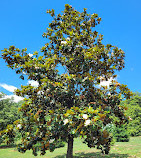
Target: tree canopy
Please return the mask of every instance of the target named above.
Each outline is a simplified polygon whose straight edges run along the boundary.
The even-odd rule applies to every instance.
[[[131,121],[129,122],[128,126],[128,130],[131,136],[141,136],[141,94],[139,93],[134,93],[134,96],[132,97],[128,100],[123,101],[121,104],[122,105],[126,107],[127,107],[126,114],[126,115],[130,116]]]
[[[32,149],[35,156],[36,154],[36,143],[40,144],[38,147],[42,155],[47,150],[53,151],[57,141],[64,141],[68,142],[67,158],[71,158],[73,150],[73,138],[82,136],[84,142],[90,147],[96,147],[102,150],[102,152],[107,154],[110,149],[110,144],[111,138],[105,126],[113,121],[112,117],[114,116],[118,118],[116,123],[119,124],[129,120],[124,114],[124,106],[119,105],[122,100],[130,98],[131,93],[126,85],[121,84],[116,81],[116,76],[115,71],[124,69],[124,59],[125,55],[123,51],[117,47],[110,44],[106,45],[102,44],[103,35],[99,34],[96,30],[96,26],[100,23],[101,19],[96,13],[92,14],[88,14],[86,9],[81,13],[70,6],[66,3],[64,11],[60,14],[56,15],[54,9],[46,11],[52,16],[53,20],[49,25],[46,32],[42,36],[50,41],[42,47],[40,52],[35,51],[33,56],[27,52],[27,49],[21,49],[11,46],[3,50],[2,58],[5,60],[10,68],[15,69],[17,74],[21,74],[21,79],[24,79],[24,73],[31,80],[37,81],[40,84],[36,87],[30,85],[23,86],[22,84],[21,89],[16,89],[16,94],[19,96],[25,97],[24,102],[20,109],[23,115],[21,120],[16,122],[15,123],[14,129],[18,129],[22,134],[22,141],[19,147],[19,152],[24,152],[28,149]],[[107,81],[112,78],[112,80],[109,86],[101,86],[102,81]],[[60,68],[65,70],[60,74]]]
[[[22,104],[20,103],[16,103],[12,100],[14,99],[6,98],[8,99],[3,99],[5,96],[5,94],[0,92],[0,131],[4,130],[9,124],[14,124],[12,123],[20,118],[20,114],[18,112],[18,107]],[[0,135],[0,144],[3,140],[1,136]],[[7,142],[9,140],[8,138]]]

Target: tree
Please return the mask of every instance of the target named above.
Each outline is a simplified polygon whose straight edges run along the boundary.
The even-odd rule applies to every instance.
[[[122,99],[130,98],[131,93],[126,85],[120,84],[116,81],[115,71],[120,70],[124,67],[124,52],[116,47],[109,44],[105,46],[102,42],[103,36],[96,31],[95,32],[95,27],[100,23],[101,19],[97,14],[88,14],[85,8],[82,14],[70,6],[71,5],[66,4],[63,13],[56,15],[53,9],[46,11],[53,17],[53,21],[49,25],[47,32],[42,35],[50,41],[41,48],[41,52],[35,51],[33,55],[27,53],[27,49],[20,49],[13,46],[3,50],[2,58],[5,60],[10,68],[15,69],[17,74],[21,74],[21,79],[25,79],[23,73],[27,75],[29,80],[37,81],[40,84],[36,87],[29,85],[20,87],[22,88],[16,90],[16,94],[19,96],[25,97],[24,103],[20,109],[23,115],[21,120],[16,122],[14,129],[19,129],[22,134],[22,142],[19,148],[19,152],[24,152],[28,149],[32,149],[34,155],[37,155],[36,150],[37,152],[36,143],[41,144],[38,146],[42,156],[48,150],[53,151],[57,141],[64,141],[68,143],[67,158],[73,158],[73,144],[74,138],[81,136],[86,144],[90,147],[96,147],[102,150],[103,153],[108,154],[110,147],[111,138],[108,132],[105,128],[106,124],[113,123],[112,118],[114,116],[118,118],[117,124],[120,124],[129,119],[124,114],[124,107],[119,105]],[[108,86],[101,86],[102,81],[107,81],[112,78],[111,84]],[[60,67],[64,69],[63,73],[59,72]]]
[[[128,129],[131,136],[141,136],[141,94],[139,93],[134,93],[134,96],[132,97],[128,100],[123,101],[121,104],[122,105],[126,107],[127,107],[126,114],[126,115],[130,116],[131,120],[128,125]]]
[[[18,107],[20,106],[19,104],[21,103],[16,103],[11,99],[4,99],[0,100],[0,132],[1,131],[3,130],[8,126],[6,125],[13,124],[13,122],[20,118],[20,114],[18,112]],[[4,93],[0,93],[0,99],[3,98],[4,98],[5,94]],[[3,139],[2,138],[1,136],[0,138],[0,143],[1,143]]]
[[[125,125],[122,125],[115,127],[113,134],[115,139],[116,139],[117,142],[129,142],[129,135],[130,137],[128,129],[127,124],[123,124]]]

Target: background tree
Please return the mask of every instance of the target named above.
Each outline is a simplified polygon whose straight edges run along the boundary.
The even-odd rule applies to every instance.
[[[117,125],[111,124],[107,124],[105,128],[106,128],[106,129],[110,134],[112,138],[111,146],[112,144],[113,146],[115,142],[128,142],[130,137],[128,129],[127,123],[125,124]]]
[[[128,100],[125,100],[120,103],[120,105],[125,107],[127,109],[125,113],[128,117],[129,115],[130,121],[127,123],[121,125],[116,126],[112,124],[108,124],[106,127],[106,128],[112,135],[114,140],[119,142],[119,141],[123,142],[124,141],[129,141],[129,136],[141,136],[141,123],[140,125],[141,119],[141,94],[137,92]]]
[[[128,130],[131,136],[141,136],[141,94],[139,93],[134,93],[134,96],[132,97],[128,100],[123,101],[121,104],[122,105],[126,107],[127,107],[126,114],[126,115],[130,116],[131,120],[128,124]]]
[[[0,131],[4,130],[7,126],[7,125],[12,124],[13,124],[13,122],[20,118],[20,114],[18,112],[18,107],[20,107],[21,103],[16,103],[12,100],[14,99],[4,99],[0,100]],[[4,93],[0,93],[0,99],[4,97],[5,95]],[[2,137],[0,137],[0,144],[3,140]]]
[[[24,104],[21,106],[20,110],[23,115],[21,120],[16,122],[14,129],[19,129],[22,134],[22,141],[20,146],[19,144],[19,151],[24,152],[28,149],[32,149],[35,156],[37,153],[36,143],[40,144],[39,149],[43,155],[46,150],[54,151],[57,140],[58,141],[65,141],[68,143],[67,158],[73,158],[73,141],[75,137],[82,137],[85,143],[90,147],[96,147],[106,154],[109,152],[111,138],[108,132],[105,128],[106,124],[112,123],[112,117],[114,116],[119,118],[116,123],[119,124],[128,120],[124,114],[124,108],[119,105],[122,99],[129,98],[131,94],[128,88],[124,85],[118,83],[115,79],[116,78],[115,71],[120,70],[124,67],[124,52],[111,44],[103,45],[102,42],[103,36],[94,29],[100,23],[101,19],[97,14],[88,14],[85,8],[82,14],[70,6],[71,5],[66,4],[63,13],[56,15],[53,9],[46,11],[53,17],[53,21],[49,25],[47,32],[43,34],[43,37],[48,38],[49,42],[42,47],[41,52],[34,52],[33,56],[27,53],[27,49],[23,49],[21,50],[12,46],[3,50],[2,58],[5,60],[10,68],[15,69],[17,74],[23,73],[27,75],[28,79],[38,81],[38,87],[34,87],[30,85],[20,87],[22,88],[15,91],[18,96],[26,97]],[[101,81],[112,79],[110,86],[100,86]],[[64,69],[64,74],[59,71],[60,67]],[[24,79],[24,75],[21,75],[20,79]]]
[[[125,125],[120,125],[119,127],[119,125],[115,127],[113,134],[116,142],[129,142],[129,138],[130,136],[127,124],[123,124]]]

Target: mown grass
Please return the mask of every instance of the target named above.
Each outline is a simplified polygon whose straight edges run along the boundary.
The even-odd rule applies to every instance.
[[[118,142],[113,146],[112,147],[109,155],[102,155],[100,151],[93,148],[88,148],[87,145],[83,144],[80,138],[74,140],[74,158],[111,158],[141,158],[141,137],[132,137],[130,140],[130,142]],[[0,158],[34,158],[36,157],[32,155],[32,151],[27,151],[27,152],[23,154],[18,152],[16,148],[15,147],[7,148],[2,148],[2,145],[0,148]],[[67,146],[65,146],[65,147],[57,149],[53,152],[49,152],[47,151],[46,155],[42,156],[40,156],[40,152],[36,158],[65,158],[66,156]]]

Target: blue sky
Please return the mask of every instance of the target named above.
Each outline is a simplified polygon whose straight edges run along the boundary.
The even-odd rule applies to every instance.
[[[46,39],[43,39],[42,36],[43,32],[45,32],[48,25],[51,20],[51,18],[46,12],[47,9],[55,9],[56,13],[59,13],[64,10],[64,6],[66,3],[72,5],[76,10],[82,11],[85,7],[89,13],[97,13],[102,18],[102,22],[97,28],[98,32],[104,35],[104,40],[102,41],[106,44],[111,44],[117,46],[123,50],[126,54],[125,63],[125,68],[121,72],[117,72],[118,76],[117,80],[121,83],[127,84],[130,89],[134,92],[139,91],[141,94],[141,81],[140,83],[141,75],[141,48],[141,29],[141,0],[76,0],[39,0],[11,0],[6,0],[4,1],[0,1],[0,50],[7,48],[11,45],[14,45],[19,48],[27,48],[29,53],[33,53],[35,50],[39,51],[42,46],[46,43]],[[9,95],[12,94],[13,89],[17,87],[20,88],[21,84],[26,85],[27,81],[20,80],[18,75],[16,75],[14,71],[6,67],[6,63],[0,58],[0,90]],[[14,86],[9,88],[8,86]]]

